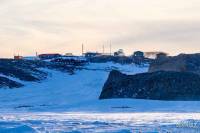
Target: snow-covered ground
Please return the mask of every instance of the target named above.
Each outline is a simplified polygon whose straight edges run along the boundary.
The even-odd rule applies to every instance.
[[[101,92],[103,86],[108,77],[109,73],[112,69],[116,69],[129,74],[145,72],[148,68],[146,67],[140,68],[133,65],[124,65],[109,63],[102,63],[97,64],[90,64],[85,66],[83,70],[76,71],[74,75],[70,75],[67,73],[63,73],[59,71],[52,70],[46,69],[42,70],[48,72],[50,76],[45,80],[40,83],[30,82],[23,82],[14,78],[6,77],[19,82],[25,84],[25,87],[17,89],[0,89],[0,111],[20,111],[24,110],[33,111],[89,111],[97,112],[102,111],[112,111],[114,107],[122,106],[133,101],[134,100],[104,100],[100,101],[98,98]]]
[[[0,132],[23,132],[27,130],[27,132],[72,132],[137,132],[141,131],[158,132],[167,132],[168,130],[174,132],[181,132],[183,131],[196,132],[200,131],[200,102],[196,101],[157,101],[147,100],[125,99],[102,100],[98,100],[99,95],[111,69],[117,69],[124,73],[131,74],[146,72],[149,67],[138,67],[133,64],[131,65],[123,65],[111,63],[95,63],[87,65],[83,70],[76,71],[74,75],[71,75],[57,71],[46,69],[43,70],[48,72],[50,76],[45,80],[40,83],[23,82],[25,87],[16,89],[0,89]],[[195,124],[197,126],[191,126],[191,124]],[[23,81],[15,79],[19,82]]]

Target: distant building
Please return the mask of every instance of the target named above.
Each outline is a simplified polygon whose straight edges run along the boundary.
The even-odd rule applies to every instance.
[[[133,62],[136,64],[140,65],[144,63],[145,61],[144,52],[140,51],[135,51],[132,56]]]
[[[165,52],[157,51],[153,51],[151,52],[145,52],[144,55],[146,58],[155,59],[156,59],[158,54],[162,53],[166,53]],[[168,54],[167,53],[167,55],[168,55]]]
[[[144,52],[140,51],[137,51],[133,53],[134,58],[135,57],[139,57],[144,58]]]
[[[53,53],[49,54],[41,54],[37,56],[41,59],[45,59],[43,60],[47,59],[51,59],[61,57],[61,55],[57,53]]]
[[[71,53],[66,53],[65,56],[73,56],[73,54]]]
[[[55,59],[66,60],[72,60],[83,61],[87,61],[85,57],[83,56],[68,56],[64,55],[66,56],[59,57]]]
[[[96,56],[100,56],[101,54],[97,52],[87,52],[86,54],[85,52],[85,57],[88,58],[95,57]]]
[[[118,51],[114,52],[114,56],[125,56],[123,49],[119,49]]]
[[[14,59],[17,60],[23,59],[23,56],[21,56],[17,55],[19,56],[14,56]]]
[[[159,60],[166,59],[168,55],[167,53],[161,52],[162,53],[158,53],[156,56],[156,59]]]
[[[22,58],[25,60],[39,60],[39,57],[37,56],[27,56]]]

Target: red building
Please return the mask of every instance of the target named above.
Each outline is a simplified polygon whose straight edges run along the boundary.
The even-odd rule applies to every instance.
[[[17,60],[23,59],[23,56],[21,56],[17,55],[19,56],[14,56],[14,59]]]

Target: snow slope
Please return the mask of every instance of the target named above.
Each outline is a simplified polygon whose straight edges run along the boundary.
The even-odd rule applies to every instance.
[[[148,68],[146,67],[138,67],[134,65],[124,65],[109,63],[99,63],[95,64],[90,64],[85,67],[85,69],[77,71],[74,75],[70,75],[59,71],[55,71],[47,69],[42,70],[49,73],[49,78],[41,83],[28,82],[20,81],[26,86],[18,89],[9,90],[11,89],[0,89],[0,111],[51,111],[74,111],[81,112],[79,111],[102,112],[119,112],[123,111],[128,112],[158,112],[156,111],[163,112],[200,112],[200,102],[196,101],[175,101],[156,101],[148,100],[126,99],[98,100],[99,95],[111,69],[117,69],[125,73],[131,74],[138,73],[146,72]],[[16,81],[20,82],[19,80]]]
[[[42,70],[49,73],[49,78],[41,83],[28,82],[20,81],[16,79],[12,78],[11,79],[25,84],[25,87],[18,89],[12,89],[14,90],[6,89],[0,89],[0,111],[17,110],[21,111],[21,110],[44,111],[76,111],[74,110],[80,111],[80,109],[91,111],[101,111],[105,105],[105,109],[112,110],[112,108],[108,107],[110,103],[116,105],[114,100],[109,100],[109,102],[103,101],[99,101],[98,98],[101,92],[103,86],[107,78],[109,73],[112,69],[116,69],[121,71],[125,73],[139,73],[147,71],[147,67],[143,68],[136,67],[135,65],[124,65],[109,63],[101,63],[99,64],[90,64],[86,66],[83,70],[76,71],[75,75],[71,75],[57,71],[46,69]]]
[[[98,100],[100,93],[109,73],[113,69],[117,69],[124,73],[131,74],[146,72],[149,67],[140,67],[133,65],[123,65],[111,63],[103,63],[93,64],[95,63],[87,65],[83,70],[76,71],[74,75],[71,75],[57,71],[46,69],[42,70],[49,73],[49,78],[40,83],[22,81],[25,86],[26,87],[15,89],[0,89],[0,132],[59,132],[103,132],[138,132],[141,130],[151,132],[166,132],[169,130],[173,132],[196,132],[200,131],[200,124],[196,128],[187,126],[191,123],[200,123],[200,102],[196,101],[157,101],[147,100],[125,99],[102,100]],[[177,124],[182,126],[181,128],[177,127]],[[16,79],[18,82],[22,82]],[[181,125],[182,121],[184,124]]]

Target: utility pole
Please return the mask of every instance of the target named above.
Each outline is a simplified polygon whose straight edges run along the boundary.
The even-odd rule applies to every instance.
[[[103,44],[103,55],[105,52],[105,48]]]
[[[112,54],[112,49],[111,40],[110,43],[110,57]]]
[[[84,44],[82,42],[82,57],[84,54]]]

